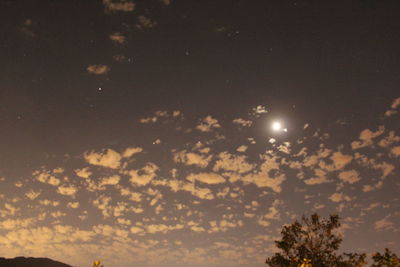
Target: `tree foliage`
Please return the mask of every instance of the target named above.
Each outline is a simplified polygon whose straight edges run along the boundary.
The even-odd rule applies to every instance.
[[[384,253],[382,254],[378,253],[380,252],[374,254],[372,257],[372,258],[374,262],[371,266],[372,267],[400,267],[400,259],[397,255],[386,248]]]
[[[305,261],[309,261],[313,267],[357,267],[366,265],[365,258],[366,254],[346,253],[339,255],[336,253],[339,248],[342,239],[336,230],[340,227],[339,215],[332,215],[327,219],[321,219],[318,214],[313,214],[309,217],[303,216],[301,222],[296,221],[290,225],[284,226],[281,232],[282,236],[281,240],[275,241],[277,247],[281,252],[277,253],[266,260],[266,264],[272,267],[292,267],[305,266]]]

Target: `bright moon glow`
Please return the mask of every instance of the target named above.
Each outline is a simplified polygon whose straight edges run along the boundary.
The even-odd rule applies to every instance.
[[[272,125],[272,129],[275,131],[277,131],[281,130],[282,126],[280,122],[274,122]]]

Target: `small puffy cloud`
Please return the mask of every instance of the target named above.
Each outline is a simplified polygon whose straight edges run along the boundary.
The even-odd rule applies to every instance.
[[[391,109],[385,112],[385,116],[388,117],[389,117],[398,113],[397,108],[400,107],[400,98],[397,98],[392,102]]]
[[[126,42],[126,37],[120,33],[119,32],[115,32],[109,35],[110,40],[118,44],[125,44]]]
[[[178,152],[174,154],[174,161],[178,163],[182,163],[186,165],[194,165],[203,168],[207,167],[212,157],[211,155],[207,156],[191,152],[187,152],[184,150],[185,151]]]
[[[342,194],[344,193],[338,193],[336,192],[332,194],[329,198],[332,202],[338,202],[347,201],[351,201],[351,198],[349,196]]]
[[[120,176],[118,175],[113,175],[111,176],[102,178],[100,182],[100,186],[109,185],[116,185],[118,184],[120,180]]]
[[[239,146],[236,150],[238,152],[246,152],[248,148],[248,146],[243,145]]]
[[[371,131],[370,129],[366,129],[361,132],[359,137],[360,141],[353,141],[351,144],[352,149],[354,150],[365,147],[373,145],[373,139],[383,134],[385,129],[384,130],[384,126],[380,126],[378,130],[375,132]]]
[[[90,65],[87,67],[87,71],[92,74],[97,75],[104,75],[108,73],[110,69],[111,68],[106,65],[98,64],[92,64],[94,65]]]
[[[263,156],[264,162],[260,167],[258,172],[254,172],[246,175],[240,179],[245,183],[252,183],[261,188],[266,187],[271,188],[274,192],[279,193],[282,191],[281,185],[286,179],[284,174],[278,173],[279,169],[279,164],[276,157]],[[270,175],[271,171],[276,171],[272,178]]]
[[[135,4],[131,1],[124,1],[116,0],[118,1],[108,0],[103,0],[103,5],[105,6],[106,12],[114,12],[118,11],[129,12],[134,10],[135,6]]]
[[[36,220],[32,218],[28,218],[24,219],[7,219],[3,221],[0,221],[0,229],[5,230],[14,230],[22,228],[26,228],[32,225]]]
[[[278,208],[278,206],[283,204],[283,202],[279,200],[274,200],[271,207],[269,208],[269,212],[266,214],[264,216],[265,219],[274,220],[276,220],[280,218],[279,212],[277,208]]]
[[[379,146],[384,147],[388,147],[388,146],[398,142],[400,142],[400,136],[395,135],[395,133],[394,131],[390,131],[388,135],[380,140],[378,144]]]
[[[141,228],[136,226],[132,226],[130,229],[130,232],[134,234],[140,234],[144,233],[144,230]]]
[[[161,232],[162,233],[167,233],[167,232],[172,230],[183,229],[184,227],[184,226],[180,224],[174,225],[156,224],[152,224],[145,226],[145,227],[148,233],[152,234]]]
[[[60,202],[58,201],[56,201],[45,199],[41,200],[39,200],[39,204],[40,204],[44,206],[51,206],[56,207],[60,205]]]
[[[333,166],[335,170],[339,170],[342,169],[348,164],[352,161],[353,157],[354,156],[342,154],[341,152],[335,152],[330,158],[333,162]]]
[[[395,225],[392,221],[388,220],[388,217],[390,216],[386,216],[386,217],[382,219],[375,222],[374,227],[375,229],[379,231],[380,230],[393,230],[395,229]]]
[[[71,186],[63,185],[65,186],[60,186],[57,188],[57,192],[62,195],[67,195],[72,196],[70,195],[75,195],[75,194],[78,190],[75,186],[69,185]]]
[[[140,147],[129,147],[131,148],[126,148],[124,152],[122,153],[122,157],[125,158],[129,158],[136,154],[137,154],[143,151],[144,150]]]
[[[360,181],[359,173],[355,170],[349,170],[351,171],[346,171],[339,173],[338,178],[339,176],[339,179],[350,184],[353,184],[359,181]]]
[[[150,28],[154,28],[157,24],[157,22],[148,17],[144,16],[145,15],[140,15],[139,17],[138,15],[138,20],[136,26],[139,29]]]
[[[208,132],[212,131],[212,129],[216,128],[220,128],[221,127],[218,121],[210,116],[206,116],[208,117],[203,118],[200,122],[196,127],[196,129],[201,131],[204,132]]]
[[[239,125],[243,127],[251,127],[251,126],[253,122],[249,120],[247,120],[240,118],[236,118],[238,119],[234,119],[233,122],[234,124]]]
[[[191,174],[186,177],[186,179],[192,182],[197,181],[208,184],[220,184],[225,182],[225,179],[221,176],[219,174],[213,173],[199,173],[197,174]]]
[[[138,170],[131,170],[126,173],[132,178],[130,178],[130,182],[134,185],[144,186],[150,183],[152,179],[156,177],[156,172],[159,170],[158,166],[153,163],[149,162],[142,168]]]
[[[316,177],[311,178],[306,180],[304,180],[304,183],[308,185],[315,185],[320,184],[332,182],[326,177],[327,172],[321,169],[315,169],[314,172]]]
[[[398,98],[396,98],[393,102],[391,106],[392,109],[398,109],[396,108],[400,107],[400,97]]]
[[[92,174],[92,172],[88,169],[90,168],[84,168],[80,169],[76,169],[75,171],[76,175],[82,178],[86,178],[85,179],[90,177]]]
[[[377,183],[370,185],[364,185],[362,190],[364,191],[362,192],[370,192],[378,189],[382,187],[383,185],[383,181],[378,181]]]
[[[51,172],[47,171],[36,171],[32,174],[34,175],[36,180],[40,182],[48,184],[53,186],[57,186],[59,185],[61,181],[58,178],[51,174]]]
[[[247,162],[247,157],[243,155],[237,156],[239,155],[234,155],[227,152],[221,152],[218,156],[219,159],[215,162],[215,164],[213,168],[214,171],[218,171],[222,170],[225,171],[229,171],[239,173],[245,173],[250,171],[254,169],[254,165]]]
[[[265,106],[259,105],[258,106],[252,109],[254,115],[258,115],[268,113],[268,112]]]
[[[28,191],[26,194],[25,192],[25,196],[31,200],[33,200],[37,198],[41,193],[40,192],[36,192],[32,190]]]
[[[400,155],[400,146],[395,146],[397,147],[393,147],[391,150],[391,152],[395,157],[399,157]]]
[[[94,165],[111,168],[114,169],[121,167],[120,166],[121,155],[117,152],[111,149],[107,149],[102,152],[98,153],[93,151],[84,153],[84,157],[87,162],[93,165]]]
[[[67,205],[68,208],[72,208],[75,209],[79,207],[80,206],[79,202],[68,202]]]

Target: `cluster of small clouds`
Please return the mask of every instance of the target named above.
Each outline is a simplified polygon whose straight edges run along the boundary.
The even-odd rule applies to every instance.
[[[238,262],[260,260],[274,239],[257,236],[258,230],[266,232],[266,236],[274,237],[282,224],[292,221],[297,215],[292,198],[303,199],[303,206],[315,211],[347,213],[342,230],[347,231],[356,227],[371,227],[378,231],[396,232],[399,214],[392,211],[394,206],[387,204],[378,191],[386,186],[397,186],[394,181],[400,154],[400,137],[385,125],[377,126],[374,130],[364,129],[346,144],[330,145],[325,140],[330,137],[319,132],[303,138],[305,142],[281,141],[267,137],[261,141],[249,136],[255,115],[249,114],[251,118],[238,118],[231,121],[243,135],[242,143],[229,144],[230,136],[216,117],[209,115],[197,120],[184,120],[181,111],[157,111],[150,116],[140,119],[137,125],[152,131],[162,125],[164,130],[177,132],[177,125],[185,123],[186,131],[179,131],[180,137],[175,136],[155,146],[148,144],[129,146],[125,148],[108,148],[84,151],[78,163],[57,167],[43,166],[32,171],[30,178],[13,183],[19,195],[11,195],[1,191],[0,222],[0,252],[7,256],[25,251],[38,255],[62,246],[60,253],[53,256],[70,261],[65,255],[77,254],[76,263],[86,260],[81,253],[98,253],[109,260],[113,261],[112,252],[102,252],[104,245],[99,240],[113,243],[112,250],[120,256],[156,263],[153,253],[159,253],[159,259],[189,263],[200,258],[191,258],[218,253],[218,257],[207,257],[211,264],[226,264],[233,258]],[[210,235],[215,242],[190,251],[184,246],[205,235]],[[228,235],[234,241],[235,232],[239,230],[247,234],[239,244],[223,241]],[[61,223],[63,219],[72,216],[78,221],[70,225]],[[252,111],[262,114],[266,111],[264,107],[258,107]],[[375,220],[365,220],[365,215],[375,213]],[[227,138],[214,138],[218,132],[223,133]],[[71,226],[82,222],[86,227]],[[39,242],[40,246],[32,246],[32,241]],[[3,177],[0,181],[7,181],[9,177]],[[189,127],[187,121],[194,122]],[[254,148],[264,146],[262,150]]]

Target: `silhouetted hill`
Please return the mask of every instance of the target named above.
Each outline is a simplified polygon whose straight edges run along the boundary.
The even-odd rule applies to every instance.
[[[73,267],[70,265],[66,264],[46,258],[36,258],[28,257],[30,258],[21,257],[17,257],[12,259],[8,259],[0,257],[0,267]]]

